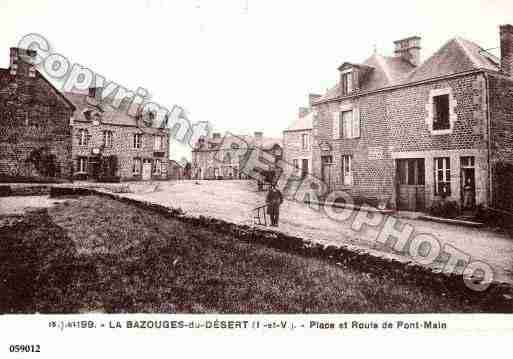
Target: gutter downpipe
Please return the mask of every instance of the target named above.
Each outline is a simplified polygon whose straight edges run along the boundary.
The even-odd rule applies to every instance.
[[[487,132],[487,145],[488,175],[489,189],[488,191],[489,195],[487,207],[494,207],[494,198],[493,179],[491,159],[491,139],[492,135],[491,130],[491,110],[490,110],[489,75],[485,72],[484,72],[486,97],[486,102],[487,114],[486,118]]]

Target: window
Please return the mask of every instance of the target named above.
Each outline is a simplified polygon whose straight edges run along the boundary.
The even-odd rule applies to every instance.
[[[461,157],[461,167],[468,168],[473,168],[475,165],[475,158],[472,156],[464,156],[466,157]]]
[[[231,157],[230,153],[226,153],[224,157],[223,162],[226,164],[230,164],[231,162]]]
[[[302,159],[301,177],[302,178],[306,178],[308,174],[309,170],[309,163],[308,159]]]
[[[142,134],[134,134],[133,141],[133,147],[136,149],[140,149],[142,144]]]
[[[428,128],[432,135],[446,135],[452,133],[454,126],[458,119],[458,116],[456,112],[457,106],[457,102],[453,94],[452,88],[448,87],[449,88],[442,88],[432,89],[429,93],[429,101],[426,105],[427,114],[426,121]]]
[[[360,137],[360,124],[358,111],[355,109],[348,111],[344,111],[340,113],[340,122],[341,126],[339,131],[341,131],[338,138],[348,138],[346,139],[356,138]]]
[[[239,144],[235,143],[232,143],[231,146],[232,149],[237,150],[240,148]]]
[[[141,170],[141,159],[137,158],[134,158],[133,165],[133,174],[136,175],[140,174]]]
[[[433,97],[433,130],[437,131],[438,130],[446,130],[450,129],[449,102],[449,97],[448,93],[443,95]]]
[[[425,185],[425,166],[424,159],[401,159],[397,161],[397,169],[398,181],[400,185]]]
[[[78,132],[78,138],[79,146],[87,146],[89,141],[89,137],[88,130],[84,129],[79,129]]]
[[[295,169],[299,169],[299,160],[297,159],[293,159],[293,166]]]
[[[160,175],[162,171],[162,164],[160,159],[155,159],[153,165],[154,165],[153,169],[153,173],[157,175]]]
[[[87,157],[79,157],[78,159],[77,168],[77,172],[80,173],[87,173]]]
[[[342,181],[343,185],[352,185],[353,181],[352,168],[352,156],[348,155],[343,155],[341,159],[342,160],[341,164],[342,170]]]
[[[157,135],[155,136],[154,137],[154,151],[161,151],[163,147],[163,136]]]
[[[341,76],[341,93],[343,96],[349,94],[352,90],[352,75],[351,71],[347,71],[349,72],[343,72]]]
[[[435,178],[435,195],[445,195],[449,196],[451,192],[450,185],[451,178],[450,175],[450,159],[447,157],[443,157],[439,158],[435,158],[434,168],[435,172],[434,174]]]
[[[105,147],[112,147],[113,139],[113,135],[112,131],[106,130],[108,131],[103,131],[103,143]]]
[[[302,149],[304,150],[308,150],[309,148],[309,135],[307,134],[302,134]]]

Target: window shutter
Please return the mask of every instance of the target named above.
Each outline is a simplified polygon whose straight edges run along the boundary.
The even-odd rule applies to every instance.
[[[342,114],[343,113],[339,112],[337,113],[333,113],[333,139],[339,139],[340,137],[340,125]]]
[[[360,136],[360,118],[359,107],[354,107],[353,110],[353,122],[352,120],[353,127],[352,132],[353,136],[351,137],[355,138],[359,138]]]

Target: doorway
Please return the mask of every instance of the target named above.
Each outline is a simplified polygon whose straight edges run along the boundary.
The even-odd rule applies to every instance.
[[[309,163],[308,159],[302,159],[301,174],[301,178],[306,178],[309,172]]]
[[[142,176],[142,180],[150,180],[151,178],[151,173],[152,167],[151,160],[145,159],[144,161],[143,159]]]
[[[460,163],[461,173],[460,179],[461,183],[460,185],[461,191],[461,203],[463,211],[473,211],[475,208],[475,198],[476,194],[475,187],[475,157],[471,156],[467,156],[465,157],[461,157]]]
[[[396,160],[397,195],[397,207],[402,210],[417,211],[421,211],[425,209],[425,161],[421,158],[412,159],[400,159]]]
[[[327,155],[325,156],[321,156],[321,179],[326,185],[327,183],[328,188],[331,188],[331,168],[333,160],[331,155]]]

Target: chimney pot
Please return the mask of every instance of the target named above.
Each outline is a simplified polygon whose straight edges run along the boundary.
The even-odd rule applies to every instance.
[[[500,39],[501,61],[501,70],[506,76],[511,77],[513,76],[513,25],[508,24],[500,26]]]
[[[305,107],[299,107],[298,114],[299,118],[301,118],[305,116],[309,113],[310,109]]]
[[[311,108],[313,106],[313,102],[322,97],[323,96],[319,94],[315,94],[311,93],[309,95],[309,104]]]
[[[34,60],[37,54],[36,50],[25,49],[13,47],[10,50],[10,73],[13,75],[20,74],[31,77],[35,77],[35,73]]]
[[[400,40],[394,41],[395,47],[395,52],[396,56],[400,57],[409,62],[415,66],[420,66],[421,37],[417,36],[413,36]]]

